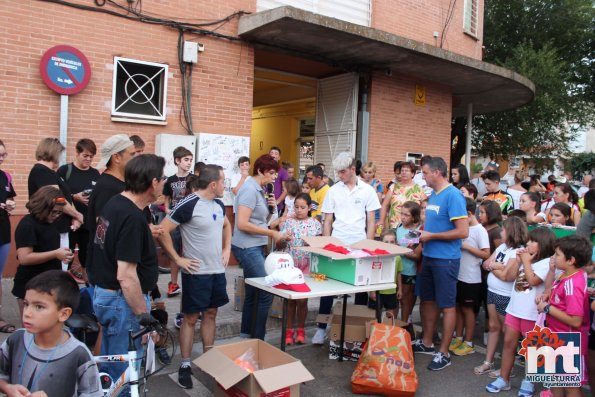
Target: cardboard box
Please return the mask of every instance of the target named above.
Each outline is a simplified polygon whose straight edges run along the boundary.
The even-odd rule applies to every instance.
[[[364,285],[395,282],[395,256],[411,252],[410,249],[373,240],[362,240],[347,248],[354,250],[366,249],[370,250],[381,249],[389,252],[386,254],[357,258],[323,249],[328,244],[345,246],[341,241],[333,237],[304,237],[303,239],[308,246],[299,248],[312,253],[310,272],[321,273],[333,279],[357,286]]]
[[[244,277],[239,276],[234,279],[234,300],[233,302],[235,311],[242,311],[243,307],[245,292],[245,288]]]
[[[216,346],[194,360],[195,364],[206,373],[214,378],[216,384],[213,391],[215,396],[270,397],[295,397],[300,395],[300,383],[315,379],[299,360],[267,343],[257,339],[250,339],[241,342]],[[234,360],[251,348],[261,369],[251,373],[236,364]]]
[[[362,353],[365,342],[359,342],[357,341],[353,342],[345,341],[343,345],[343,360],[348,361],[353,361],[357,362]],[[329,342],[329,359],[338,359],[339,355],[339,350],[340,342],[331,340]]]
[[[269,311],[269,316],[272,317],[282,319],[283,317],[283,303],[284,299],[280,297],[276,296],[273,296],[273,299],[272,304]]]
[[[360,305],[348,304],[346,312],[345,329],[345,341],[354,342],[363,342],[367,339],[366,330],[366,323],[375,320],[376,316],[376,311],[367,307],[368,306]],[[328,324],[330,326],[329,339],[337,342],[340,341],[341,331],[342,309],[342,302],[338,302],[333,306],[332,315]]]

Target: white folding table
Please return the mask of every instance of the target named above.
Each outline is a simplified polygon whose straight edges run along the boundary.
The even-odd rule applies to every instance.
[[[357,286],[331,279],[327,279],[322,281],[315,281],[310,275],[305,275],[305,279],[306,283],[311,290],[310,292],[299,292],[275,288],[267,285],[264,277],[245,279],[245,283],[256,288],[256,293],[251,328],[251,335],[255,336],[255,330],[259,293],[261,290],[283,298],[283,310],[281,342],[281,350],[285,351],[285,338],[288,310],[288,300],[312,298],[341,295],[343,296],[342,314],[340,340],[339,357],[339,361],[343,361],[343,350],[345,329],[347,298],[349,294],[364,292],[378,291],[397,288],[395,283],[372,284],[363,286]],[[377,299],[377,317],[379,322],[381,313],[379,303],[379,299]]]

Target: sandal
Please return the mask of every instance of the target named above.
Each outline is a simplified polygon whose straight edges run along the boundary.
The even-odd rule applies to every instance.
[[[477,375],[482,375],[490,371],[493,371],[494,367],[494,363],[492,362],[484,361],[481,365],[474,368],[474,373]]]
[[[491,379],[496,379],[501,376],[500,375],[501,370],[500,369],[494,370],[493,370],[488,373],[488,377],[493,378]],[[516,375],[514,372],[514,369],[512,369],[509,378],[513,378],[517,376]]]
[[[13,333],[16,331],[16,327],[14,325],[10,324],[3,320],[0,320],[0,323],[4,323],[1,325],[0,326],[0,333]]]

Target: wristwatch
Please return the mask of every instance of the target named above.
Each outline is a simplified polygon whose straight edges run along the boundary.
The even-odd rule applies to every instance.
[[[545,314],[549,314],[551,306],[550,304],[546,304],[548,305],[544,306],[543,311]]]

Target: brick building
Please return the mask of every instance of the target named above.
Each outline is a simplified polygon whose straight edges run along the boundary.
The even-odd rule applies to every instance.
[[[378,162],[380,179],[391,178],[393,161],[428,154],[449,157],[451,118],[472,111],[475,115],[522,106],[533,98],[533,83],[514,72],[482,62],[483,0],[448,1],[444,0],[222,0],[215,3],[203,0],[97,0],[0,2],[0,32],[1,136],[10,154],[2,167],[12,174],[18,197],[13,226],[24,212],[27,178],[37,142],[46,136],[59,137],[61,96],[47,88],[40,76],[40,59],[49,48],[63,44],[75,47],[88,57],[92,74],[89,86],[69,99],[67,139],[67,161],[73,157],[75,141],[84,137],[93,138],[99,147],[106,137],[116,133],[139,134],[153,152],[158,134],[189,135],[186,124],[191,121],[193,134],[249,137],[249,155],[254,159],[275,145],[283,149],[283,158],[302,168],[313,162],[330,162],[336,152],[348,150],[365,160]],[[185,41],[202,45],[196,65],[180,62]],[[151,88],[140,101],[134,85]],[[184,102],[189,104],[191,115],[186,121],[181,115]]]

